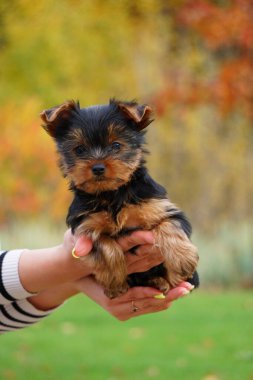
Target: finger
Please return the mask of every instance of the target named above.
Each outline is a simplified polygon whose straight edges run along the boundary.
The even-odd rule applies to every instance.
[[[131,288],[124,294],[111,301],[114,301],[116,303],[120,302],[123,303],[131,301],[138,299],[150,298],[154,298],[155,296],[163,294],[161,292],[161,291],[151,287],[134,287],[132,288]]]
[[[171,302],[176,300],[189,294],[190,292],[191,291],[184,287],[179,286],[169,291],[166,296],[166,299]]]
[[[131,234],[124,237],[122,237],[118,239],[118,243],[121,247],[124,252],[128,251],[133,247],[145,244],[154,244],[155,242],[153,234],[151,231],[136,231]]]
[[[164,258],[160,251],[160,250],[156,245],[152,244],[141,244],[135,251],[136,254],[139,258],[149,256],[150,256],[157,259],[155,260],[160,260],[160,262],[164,261]]]
[[[150,245],[144,245],[139,247],[136,251],[136,255],[132,255],[131,253],[125,253],[127,269],[129,274],[131,273],[138,272],[143,272],[148,270],[162,263],[164,260],[163,256],[160,253],[156,248],[152,251],[152,246]]]
[[[125,307],[126,313],[121,317],[126,318],[121,320],[125,320],[134,317],[149,313],[153,313],[161,311],[166,310],[172,305],[174,301],[181,297],[185,296],[191,292],[185,287],[189,287],[190,283],[184,282],[178,287],[171,290],[164,299],[154,299],[154,297],[150,298],[138,299],[132,300],[130,305],[132,308],[132,313],[128,311],[129,307],[126,302]],[[133,306],[138,309],[134,312]]]
[[[179,284],[178,287],[183,287],[189,290],[190,291],[192,291],[194,289],[194,285],[190,284],[192,283],[187,282],[183,282]]]
[[[160,260],[159,262],[156,260],[149,257],[147,257],[146,260],[144,259],[136,261],[129,265],[127,265],[127,272],[128,274],[142,272],[148,271],[150,269],[160,264]]]
[[[146,256],[140,257],[127,252],[125,255],[127,270],[127,272],[128,274],[136,272],[142,272],[147,270],[156,265],[157,260],[151,256]]]
[[[153,313],[168,309],[171,305],[171,303],[166,300],[160,301],[155,301],[154,299],[150,298],[149,299],[139,300],[124,303],[121,307],[120,313],[114,316],[123,321],[131,318],[150,313]]]
[[[126,265],[128,266],[134,264],[136,262],[140,261],[142,258],[129,252],[126,252],[125,255]]]
[[[92,242],[87,236],[83,235],[84,236],[79,237],[76,242],[74,247],[75,255],[81,257],[88,255],[92,248]]]

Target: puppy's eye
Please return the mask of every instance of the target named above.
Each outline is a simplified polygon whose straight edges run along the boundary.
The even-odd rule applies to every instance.
[[[120,150],[121,146],[122,145],[118,142],[113,142],[111,146],[114,151],[116,151]]]
[[[86,150],[84,145],[79,145],[81,146],[77,146],[74,150],[77,156],[80,156],[85,153]]]

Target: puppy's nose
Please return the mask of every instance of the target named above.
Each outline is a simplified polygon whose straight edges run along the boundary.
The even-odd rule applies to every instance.
[[[102,163],[98,163],[94,165],[93,164],[92,170],[93,174],[97,176],[103,175],[105,171],[105,165]]]

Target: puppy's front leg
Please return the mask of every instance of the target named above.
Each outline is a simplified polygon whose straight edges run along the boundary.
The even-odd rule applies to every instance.
[[[105,290],[105,294],[110,298],[114,298],[126,292],[129,287],[126,280],[127,276],[127,272],[126,267],[124,254],[120,246],[116,242],[115,240],[105,235],[101,235],[98,240],[94,242],[94,250],[95,276],[98,282],[103,286]]]
[[[163,255],[165,260],[164,264],[167,270],[167,280],[172,288],[178,285],[182,281],[186,280],[192,276],[197,266],[198,260],[197,248],[192,243],[184,231],[179,226],[177,222],[172,219],[162,221],[154,230],[155,238],[156,243]]]

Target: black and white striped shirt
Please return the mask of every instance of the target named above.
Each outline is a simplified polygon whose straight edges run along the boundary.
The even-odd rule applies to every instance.
[[[51,310],[47,311],[43,311],[39,310],[30,303],[27,298],[31,297],[33,295],[25,290],[21,283],[18,270],[19,259],[23,250],[14,250],[10,251],[0,251],[0,334],[11,331],[27,327],[39,321],[51,313]]]

